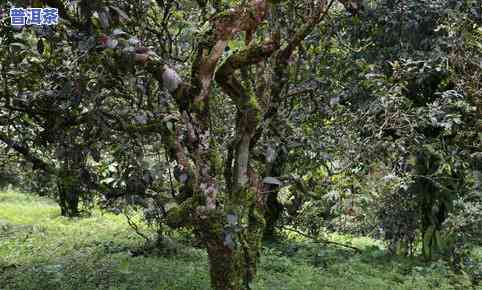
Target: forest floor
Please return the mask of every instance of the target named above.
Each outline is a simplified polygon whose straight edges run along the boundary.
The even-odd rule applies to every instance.
[[[135,249],[139,249],[144,242],[127,224],[123,215],[108,214],[95,211],[91,217],[75,219],[61,218],[58,206],[50,199],[12,192],[0,192],[0,290],[28,290],[32,289],[53,290],[132,289],[147,290],[154,289],[165,290],[210,289],[206,255],[203,250],[191,247],[181,242],[171,251],[165,251],[162,255],[136,256],[132,254]],[[469,276],[452,272],[446,263],[441,261],[427,264],[417,259],[386,256],[382,243],[366,238],[349,238],[337,236],[336,240],[347,242],[364,250],[360,255],[348,249],[317,244],[308,240],[292,237],[264,247],[258,278],[253,289],[292,290],[308,290],[333,289],[340,290],[451,289],[482,289],[481,285],[473,286]],[[482,260],[482,249],[474,254]]]

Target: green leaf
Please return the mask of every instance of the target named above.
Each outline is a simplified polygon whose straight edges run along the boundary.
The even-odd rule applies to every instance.
[[[101,183],[108,184],[109,184],[113,183],[116,179],[117,178],[110,177],[102,180],[101,179]]]
[[[172,132],[174,128],[173,124],[171,123],[173,122],[167,122],[166,125],[167,129]]]

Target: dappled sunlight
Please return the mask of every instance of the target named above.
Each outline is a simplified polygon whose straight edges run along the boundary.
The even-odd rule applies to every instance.
[[[130,252],[143,243],[142,239],[133,234],[122,217],[106,213],[94,213],[92,217],[71,219],[47,215],[35,220],[40,215],[57,210],[55,205],[46,199],[24,198],[24,194],[8,193],[10,203],[0,203],[1,222],[0,247],[0,277],[7,289],[97,289],[199,289],[199,285],[204,285],[202,289],[208,289],[207,254],[202,250],[183,246],[175,254],[166,256],[132,256]],[[330,239],[340,242],[348,242],[364,251],[358,254],[349,249],[333,246],[327,246],[287,232],[278,242],[269,243],[264,247],[256,289],[314,289],[432,289],[452,289],[448,285],[463,285],[463,277],[453,273],[445,266],[422,271],[426,265],[422,260],[416,258],[388,257],[377,241],[367,238],[351,238],[347,236],[331,236]],[[21,220],[17,217],[19,210],[25,210]],[[24,221],[21,225],[13,222]],[[0,193],[0,198],[8,194]]]

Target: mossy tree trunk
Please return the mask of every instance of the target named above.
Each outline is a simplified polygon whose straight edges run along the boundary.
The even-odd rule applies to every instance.
[[[250,289],[255,276],[263,232],[265,228],[266,190],[261,181],[263,174],[262,161],[256,159],[253,152],[258,142],[266,135],[266,129],[281,105],[289,82],[288,63],[293,53],[303,42],[306,37],[320,21],[333,2],[328,0],[308,2],[303,17],[301,26],[282,43],[279,34],[271,31],[279,31],[278,27],[257,29],[265,21],[269,21],[268,15],[272,6],[284,1],[248,0],[219,6],[220,1],[214,1],[214,7],[221,11],[209,17],[200,37],[196,37],[189,79],[182,81],[178,74],[150,49],[138,47],[131,54],[131,50],[122,50],[122,45],[109,49],[109,59],[119,62],[119,67],[134,65],[144,66],[172,96],[177,104],[177,114],[163,115],[158,119],[149,120],[141,125],[118,122],[123,130],[144,133],[148,132],[160,134],[169,159],[176,163],[177,180],[180,193],[174,197],[177,204],[165,213],[166,222],[174,228],[189,226],[200,235],[209,255],[212,283],[213,288],[220,290],[235,289]],[[211,125],[212,119],[210,102],[214,80],[218,83],[224,94],[229,97],[236,108],[237,114],[233,140],[227,156],[223,155]],[[59,190],[64,214],[71,215],[78,212],[78,175],[68,170],[61,175]],[[221,59],[226,56],[227,44],[244,34],[245,48],[233,52],[221,65]],[[272,74],[269,82],[257,82],[255,74],[251,72],[253,66],[262,64],[273,66],[257,76]],[[80,1],[84,16],[89,16],[95,8],[87,5],[90,1]],[[59,2],[50,1],[51,6],[59,8]],[[208,1],[197,1],[202,9]],[[357,10],[358,6],[349,4],[350,10]],[[109,39],[108,35],[100,35],[99,39]],[[272,55],[276,56],[273,61],[269,60]],[[118,57],[110,57],[114,52]]]
[[[171,208],[166,214],[166,222],[173,228],[189,226],[198,234],[208,252],[212,287],[218,290],[251,289],[256,276],[256,266],[259,258],[263,233],[265,229],[266,189],[261,181],[264,174],[262,167],[264,161],[256,159],[253,151],[257,143],[265,133],[265,124],[275,117],[280,106],[289,77],[287,67],[291,55],[320,20],[328,8],[328,1],[314,2],[315,10],[306,11],[305,24],[286,42],[286,46],[281,50],[280,34],[274,33],[265,42],[253,40],[257,27],[265,20],[273,1],[261,0],[244,1],[240,6],[224,11],[210,18],[210,25],[195,47],[194,56],[189,81],[167,83],[167,79],[178,80],[177,74],[158,57],[146,48],[137,49],[133,58],[136,64],[144,66],[161,84],[165,85],[176,101],[179,112],[175,122],[154,122],[127,129],[142,132],[152,130],[161,134],[169,159],[176,162],[177,181],[180,185],[176,199],[178,206]],[[227,156],[223,156],[211,127],[210,97],[214,79],[236,107],[236,121],[233,138]],[[248,73],[254,65],[270,64],[269,58],[276,53],[274,72],[270,86],[256,81],[254,74]],[[219,64],[229,41],[241,34],[245,33],[245,48],[236,51]],[[272,70],[256,74],[265,75]]]
[[[236,239],[241,243],[245,243],[245,246],[239,246],[233,249],[226,246],[222,240],[215,242],[213,241],[207,246],[209,261],[211,284],[214,290],[240,290],[253,289],[253,283],[256,276],[258,258],[260,249],[258,245],[252,245],[252,241],[246,239],[246,237],[238,236]],[[261,238],[255,239],[260,242]]]
[[[266,190],[261,181],[263,174],[262,161],[256,159],[253,150],[266,133],[267,124],[275,117],[285,95],[290,76],[287,67],[292,54],[303,42],[306,37],[320,21],[333,2],[328,0],[311,2],[307,7],[302,25],[281,44],[281,33],[270,33],[279,29],[257,29],[266,20],[272,5],[277,5],[281,1],[257,0],[248,0],[217,13],[208,19],[210,28],[204,30],[194,46],[192,65],[188,81],[182,81],[178,74],[150,49],[139,47],[131,54],[121,50],[121,45],[111,50],[118,54],[117,60],[128,64],[144,66],[172,96],[177,104],[178,113],[151,120],[141,125],[121,124],[122,129],[141,133],[154,132],[161,135],[168,158],[176,163],[177,180],[180,193],[174,197],[177,204],[166,212],[166,222],[173,228],[190,226],[201,238],[209,254],[212,287],[217,290],[238,289],[251,289],[255,277],[262,237],[265,228]],[[223,155],[211,125],[212,120],[210,102],[214,80],[218,83],[224,94],[229,97],[236,108],[237,114],[234,136],[227,157]],[[245,47],[234,52],[221,63],[229,42],[242,35],[245,39]],[[76,199],[68,199],[68,193],[73,193],[74,183],[62,180],[61,191],[66,204]],[[275,66],[258,74],[251,73],[252,67],[261,64]],[[257,82],[256,76],[271,74],[271,82]],[[197,1],[202,9],[207,1]],[[73,211],[72,207],[66,206],[66,212]],[[274,61],[269,59],[276,54]],[[214,5],[220,10],[224,7]]]
[[[212,287],[215,289],[232,290],[251,289],[256,276],[257,264],[260,254],[264,224],[262,216],[254,209],[249,211],[245,217],[236,221],[236,215],[232,214],[228,214],[225,223],[219,227],[212,227],[203,234],[208,254],[211,280]],[[247,224],[237,224],[239,223],[245,222]]]

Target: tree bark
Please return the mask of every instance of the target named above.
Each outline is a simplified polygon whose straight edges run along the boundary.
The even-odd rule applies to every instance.
[[[246,276],[243,272],[249,269],[243,268],[250,265],[243,265],[243,250],[239,248],[232,249],[224,245],[224,241],[218,239],[210,242],[207,247],[209,261],[211,284],[213,289],[220,290],[233,290],[250,289],[249,286],[250,281],[244,281]],[[247,283],[248,287],[245,287]]]
[[[222,244],[222,241],[217,242],[207,248],[208,252],[210,272],[211,284],[212,288],[216,290],[246,290],[253,289],[253,283],[256,276],[256,267],[259,254],[258,255],[259,248],[246,247],[234,249],[230,249]],[[248,243],[250,241],[243,240],[238,238],[241,242]]]
[[[237,206],[239,215],[231,213],[226,216],[223,211],[205,218],[206,222],[199,226],[203,230],[201,237],[206,246],[208,254],[212,288],[218,290],[244,290],[253,289],[253,283],[256,277],[257,265],[259,259],[262,242],[262,236],[265,224],[262,213],[260,212],[257,201],[247,198],[253,202],[250,207],[244,206]],[[220,220],[226,220],[226,223],[219,223]]]
[[[57,178],[60,178],[57,182],[58,190],[59,205],[61,210],[61,215],[67,217],[74,217],[79,216],[79,211],[78,207],[80,198],[79,189],[78,179],[68,171],[67,171]]]
[[[268,193],[265,215],[266,225],[263,236],[265,240],[273,240],[276,235],[276,227],[283,211],[283,206],[278,200],[278,195],[279,191],[276,187],[271,190],[273,191]]]

